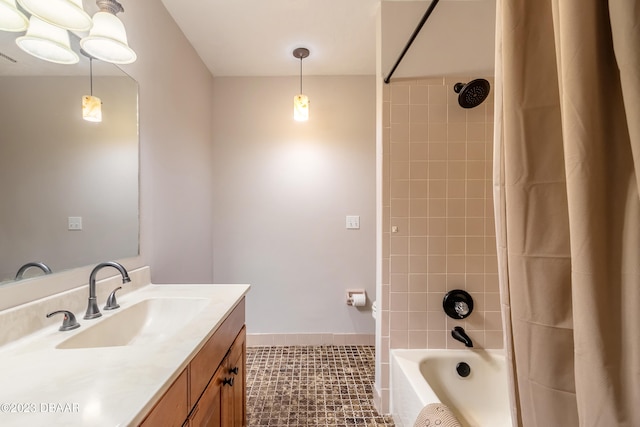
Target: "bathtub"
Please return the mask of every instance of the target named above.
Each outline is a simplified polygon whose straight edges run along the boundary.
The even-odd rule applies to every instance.
[[[412,427],[421,409],[429,403],[442,402],[451,409],[464,427],[512,427],[505,358],[501,350],[398,350],[391,350],[391,411],[397,427]],[[461,377],[455,369],[459,362],[465,362],[471,369],[468,377]]]

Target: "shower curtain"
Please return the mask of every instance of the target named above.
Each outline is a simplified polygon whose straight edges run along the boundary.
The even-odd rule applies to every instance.
[[[513,412],[519,426],[553,427],[557,426],[640,427],[640,0],[497,0],[496,101],[494,160],[494,190],[503,317],[505,328],[505,349],[512,368]]]

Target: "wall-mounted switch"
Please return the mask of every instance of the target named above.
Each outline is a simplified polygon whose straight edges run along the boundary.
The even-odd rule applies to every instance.
[[[359,229],[360,227],[360,220],[359,216],[353,216],[349,215],[351,216],[346,216],[346,228],[349,229]]]
[[[71,231],[81,231],[82,229],[82,217],[68,217],[68,230]]]

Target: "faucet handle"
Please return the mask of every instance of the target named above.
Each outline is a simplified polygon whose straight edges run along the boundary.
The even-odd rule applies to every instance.
[[[117,303],[116,296],[116,292],[122,288],[123,287],[119,286],[110,293],[107,299],[106,304],[104,307],[105,310],[111,310],[119,308],[121,306]]]
[[[77,321],[73,313],[69,311],[65,310],[59,310],[47,314],[46,317],[48,318],[54,315],[62,313],[64,314],[63,322],[58,331],[67,331],[75,329],[81,326]]]

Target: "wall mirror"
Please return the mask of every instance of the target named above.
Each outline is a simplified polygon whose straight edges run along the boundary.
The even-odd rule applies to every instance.
[[[79,63],[72,65],[59,65],[31,57],[16,46],[15,39],[19,34],[0,31],[0,176],[0,284],[16,283],[16,276],[21,266],[31,262],[43,263],[55,273],[108,260],[132,257],[139,254],[138,149],[138,83],[113,64],[93,60],[92,94],[102,99],[102,123],[87,122],[81,118],[81,98],[91,92],[89,59],[81,54]],[[45,274],[41,268],[31,267],[24,272],[23,280]],[[79,52],[78,39],[71,33],[72,48]]]

